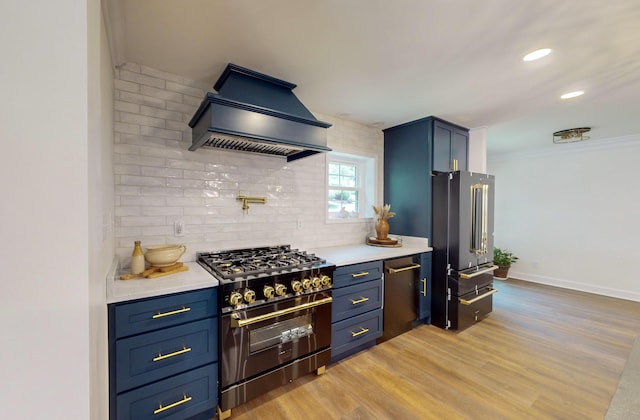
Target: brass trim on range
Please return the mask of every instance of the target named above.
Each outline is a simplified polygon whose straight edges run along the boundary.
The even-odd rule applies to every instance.
[[[494,265],[481,269],[470,274],[464,273],[462,273],[458,276],[462,279],[470,279],[479,275],[485,274],[489,272],[491,272],[499,268],[498,266]]]
[[[152,316],[153,319],[174,315],[190,311],[192,309],[189,307],[184,307],[184,305],[182,309],[181,309],[163,313],[158,313]]]
[[[388,268],[388,273],[392,274],[401,272],[411,270],[418,268],[422,267],[421,266],[420,264],[413,264],[410,266],[399,268]]]
[[[369,272],[362,272],[358,273],[354,273],[353,272],[352,277],[356,278],[354,277],[360,277],[365,276],[369,274]]]
[[[311,308],[332,302],[332,297],[327,297],[316,301],[309,302],[292,307],[276,311],[246,319],[239,319],[237,314],[234,314],[231,318],[231,328],[239,328],[256,323],[274,318],[299,311]]]
[[[367,297],[361,297],[361,298],[357,300],[351,299],[351,301],[352,305],[356,305],[362,303],[363,303],[369,300],[369,298]]]
[[[169,358],[183,354],[190,352],[193,348],[183,346],[183,349],[167,354],[164,355],[160,354],[152,359],[153,362],[155,362]]]
[[[153,411],[154,414],[158,414],[170,409],[188,402],[192,400],[192,397],[187,397],[186,394],[182,394],[184,395],[183,399],[175,402],[166,406],[162,406],[162,404],[159,404],[159,408]]]
[[[493,288],[489,288],[489,292],[486,293],[482,295],[480,295],[472,299],[468,300],[463,299],[459,299],[459,303],[463,305],[470,305],[489,296],[498,292],[498,289]]]
[[[351,333],[352,337],[356,337],[369,332],[369,329],[362,327],[361,326],[361,330],[357,332],[355,332],[351,331]]]

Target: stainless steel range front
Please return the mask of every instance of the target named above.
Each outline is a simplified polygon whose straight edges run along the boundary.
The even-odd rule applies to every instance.
[[[264,393],[310,372],[322,373],[326,364],[330,362],[332,282],[335,265],[313,255],[283,245],[279,246],[236,250],[212,253],[197,253],[197,261],[219,280],[220,334],[220,384],[219,414],[222,419],[230,416],[230,409]]]

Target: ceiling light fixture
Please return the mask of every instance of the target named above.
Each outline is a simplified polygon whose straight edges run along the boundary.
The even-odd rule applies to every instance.
[[[568,99],[580,96],[584,94],[584,91],[576,91],[572,92],[566,93],[560,96],[561,99]]]
[[[591,138],[588,136],[583,135],[592,129],[589,127],[582,127],[580,128],[574,128],[558,131],[553,134],[553,143],[558,144],[569,143],[581,141]]]
[[[545,49],[540,49],[532,52],[528,54],[523,57],[523,61],[533,61],[544,57],[551,53],[551,49],[547,48],[543,48]]]

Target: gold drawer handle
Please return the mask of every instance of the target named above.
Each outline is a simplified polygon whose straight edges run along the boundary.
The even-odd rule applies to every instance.
[[[187,397],[185,393],[183,399],[166,406],[163,407],[161,403],[158,409],[154,410],[154,414],[158,414],[175,407],[188,402],[192,400],[192,397]]]
[[[388,268],[388,272],[391,274],[397,273],[405,271],[412,270],[418,268],[422,267],[421,266],[420,264],[414,264],[409,266],[396,269],[394,268]]]
[[[422,292],[424,297],[428,296],[427,295],[427,278],[423,278],[422,280],[423,286],[423,290]]]
[[[154,363],[155,362],[169,358],[190,352],[193,348],[188,348],[183,346],[183,349],[178,351],[174,352],[164,355],[160,354],[152,359]]]
[[[155,319],[159,318],[178,314],[190,311],[192,309],[189,307],[184,307],[181,309],[163,313],[158,313],[151,318]]]
[[[361,330],[357,332],[355,332],[351,331],[352,337],[356,337],[366,333],[369,332],[369,329],[361,327]]]
[[[362,303],[363,303],[369,300],[369,298],[367,297],[361,297],[360,299],[356,300],[351,299],[352,305],[356,305]]]
[[[476,271],[470,274],[466,273],[461,273],[459,277],[462,279],[470,279],[477,276],[491,272],[492,272],[500,267],[494,265],[492,265]]]
[[[360,277],[365,276],[369,274],[369,272],[359,272],[361,273],[356,273],[352,274],[352,277],[357,278],[355,277]]]
[[[468,300],[463,299],[459,299],[459,303],[463,305],[470,305],[491,295],[498,292],[498,290],[493,288],[489,288],[487,293],[478,296],[472,299]]]

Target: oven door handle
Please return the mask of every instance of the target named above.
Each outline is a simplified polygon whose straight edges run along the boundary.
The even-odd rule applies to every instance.
[[[493,265],[480,270],[476,271],[470,274],[464,273],[462,273],[458,276],[462,279],[469,279],[474,277],[480,275],[490,272],[491,272],[499,268],[498,266],[494,265]]]
[[[280,310],[257,316],[252,318],[242,319],[236,318],[237,314],[231,317],[231,328],[241,328],[249,325],[267,320],[288,314],[322,305],[332,302],[332,297],[327,297],[322,299],[298,305],[293,307]]]
[[[489,291],[486,293],[478,296],[472,299],[468,300],[463,299],[459,299],[459,303],[463,305],[470,305],[478,301],[498,292],[498,289],[493,288],[489,288]]]

